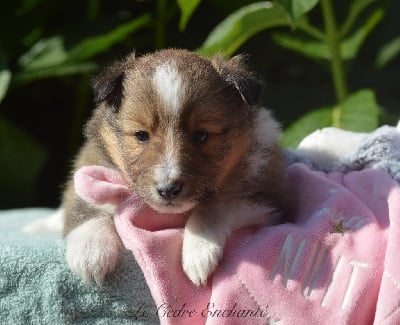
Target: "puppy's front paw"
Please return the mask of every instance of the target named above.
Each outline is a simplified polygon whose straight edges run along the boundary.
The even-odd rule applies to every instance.
[[[69,233],[66,238],[66,252],[68,265],[73,272],[82,278],[85,282],[90,283],[94,280],[98,285],[102,285],[106,274],[113,271],[116,267],[120,254],[122,246],[121,240],[116,232],[112,218],[98,218],[89,220],[76,228]]]
[[[205,285],[209,276],[216,268],[223,254],[223,246],[217,243],[211,241],[205,238],[189,234],[184,235],[182,254],[182,263],[184,271],[188,277],[196,286]]]

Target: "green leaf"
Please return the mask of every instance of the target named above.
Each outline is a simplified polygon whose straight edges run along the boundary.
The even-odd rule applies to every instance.
[[[374,11],[366,20],[351,36],[346,39],[342,41],[341,48],[341,54],[344,59],[351,59],[355,58],[359,50],[367,37],[370,33],[375,27],[382,19],[384,15],[384,10],[379,8]]]
[[[47,39],[43,39],[39,41],[31,47],[29,51],[21,56],[18,61],[20,67],[26,70],[32,70],[44,68],[60,64],[66,60],[67,54],[64,47],[64,39],[60,36],[56,36]]]
[[[378,124],[379,105],[376,102],[374,91],[368,89],[364,89],[350,95],[342,104],[335,107],[332,113],[333,121],[332,126],[356,132],[368,132],[377,128]]]
[[[17,198],[20,203],[22,198],[26,200],[32,199],[35,192],[35,183],[40,172],[47,158],[47,152],[43,146],[33,139],[27,134],[1,116],[0,117],[0,169],[1,199],[7,201],[8,207],[13,203],[9,201]]]
[[[6,61],[6,56],[1,46],[0,48],[0,103],[4,98],[6,94],[7,93],[11,78],[11,71],[8,69]]]
[[[322,59],[331,60],[331,53],[329,47],[324,43],[317,41],[308,41],[291,35],[280,33],[274,33],[272,36],[273,40],[278,44],[283,47],[298,53],[304,56],[308,57],[312,59]]]
[[[75,63],[63,63],[58,65],[36,69],[25,70],[14,74],[12,81],[16,84],[21,84],[41,79],[53,77],[58,77],[70,75],[81,74],[86,74],[91,73],[97,70],[97,66],[94,62]]]
[[[371,3],[378,1],[376,0],[354,0],[350,2],[350,7],[346,19],[343,24],[340,33],[343,37],[344,36],[350,31],[354,24],[356,20],[363,10],[368,7]]]
[[[325,32],[316,27],[315,27],[310,23],[308,18],[307,15],[305,15],[296,20],[296,28],[306,33],[313,38],[322,42],[325,42],[326,38]]]
[[[399,36],[383,46],[379,51],[377,56],[376,63],[378,67],[382,68],[385,66],[396,57],[400,54],[400,36]]]
[[[282,135],[281,140],[281,144],[286,147],[295,148],[301,141],[305,137],[309,134],[317,129],[327,127],[332,125],[332,107],[326,107],[324,108],[317,109],[305,114],[299,119],[286,128]]]
[[[179,25],[179,27],[181,31],[185,30],[185,29],[190,18],[195,10],[198,6],[200,4],[201,0],[177,0],[177,2],[181,11],[181,15]]]
[[[320,59],[331,60],[332,56],[329,48],[326,43],[319,41],[310,41],[294,36],[282,33],[274,33],[272,37],[275,42],[281,46],[313,59]],[[351,36],[341,42],[341,56],[343,60],[347,60],[355,58],[363,43],[369,34],[380,21],[383,17],[383,11],[380,9],[376,9],[365,21]]]
[[[141,28],[149,24],[151,20],[150,14],[146,14],[133,19],[126,23],[120,25],[106,34],[97,36],[90,38],[86,39],[71,49],[67,54],[66,61],[83,61],[93,57],[98,54],[106,51],[116,44],[124,40],[130,36],[135,32]]]
[[[5,96],[8,90],[9,85],[11,80],[11,71],[6,69],[1,69],[0,67],[0,103],[1,103]]]
[[[39,79],[77,74],[93,73],[97,68],[96,64],[88,60],[98,54],[106,51],[115,44],[124,40],[134,32],[147,24],[151,21],[150,15],[146,14],[132,20],[117,27],[106,34],[86,39],[68,51],[64,48],[64,41],[61,36],[57,36],[39,41],[26,53],[20,57],[19,62],[22,70],[14,75],[12,81],[16,83],[24,83]]]
[[[297,19],[308,12],[316,6],[319,1],[320,0],[276,0],[275,2],[280,4],[291,16],[292,18],[296,20]]]
[[[352,94],[344,101],[342,105],[333,107],[326,107],[310,111],[288,127],[283,133],[281,140],[282,146],[295,148],[304,137],[318,129],[331,126],[356,132],[369,132],[377,128],[378,124],[378,118],[379,108],[376,102],[374,92],[368,89],[364,89]]]
[[[261,1],[245,6],[234,12],[213,29],[204,43],[197,51],[200,55],[211,55],[221,51],[228,55],[232,54],[245,42],[255,34],[266,29],[279,26],[290,26],[291,22],[290,18],[281,6],[272,3],[268,1]]]

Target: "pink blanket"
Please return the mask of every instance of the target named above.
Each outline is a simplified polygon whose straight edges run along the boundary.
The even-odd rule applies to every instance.
[[[230,240],[223,259],[207,286],[196,288],[184,275],[181,264],[181,251],[183,228],[186,218],[181,215],[161,215],[150,208],[129,192],[120,176],[114,171],[98,166],[83,167],[75,175],[77,193],[85,200],[97,204],[111,203],[118,206],[115,223],[124,244],[134,255],[141,267],[158,308],[157,313],[162,324],[383,324],[400,324],[400,187],[382,172],[371,170],[358,172],[325,174],[312,171],[299,163],[288,167],[289,189],[289,213],[294,222],[267,228],[242,230],[235,233]]]

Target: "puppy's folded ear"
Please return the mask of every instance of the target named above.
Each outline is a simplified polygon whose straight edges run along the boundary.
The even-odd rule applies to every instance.
[[[228,59],[224,58],[221,54],[216,54],[211,60],[214,67],[221,76],[224,79],[235,88],[236,88],[243,100],[250,105],[254,105],[258,103],[260,99],[263,86],[263,82],[249,67],[247,61],[247,56],[243,55],[238,55]]]
[[[123,96],[123,83],[125,72],[130,65],[134,62],[135,58],[135,54],[132,54],[124,60],[119,61],[113,64],[107,68],[102,72],[92,79],[92,85],[94,96],[94,100],[97,105],[105,101],[110,108],[115,112],[119,110]]]

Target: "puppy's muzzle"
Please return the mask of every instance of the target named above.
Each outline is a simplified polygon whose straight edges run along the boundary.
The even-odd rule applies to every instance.
[[[157,184],[156,187],[158,194],[164,199],[169,201],[174,199],[178,197],[181,192],[183,187],[183,183],[181,181],[177,180],[172,182],[164,183]]]

